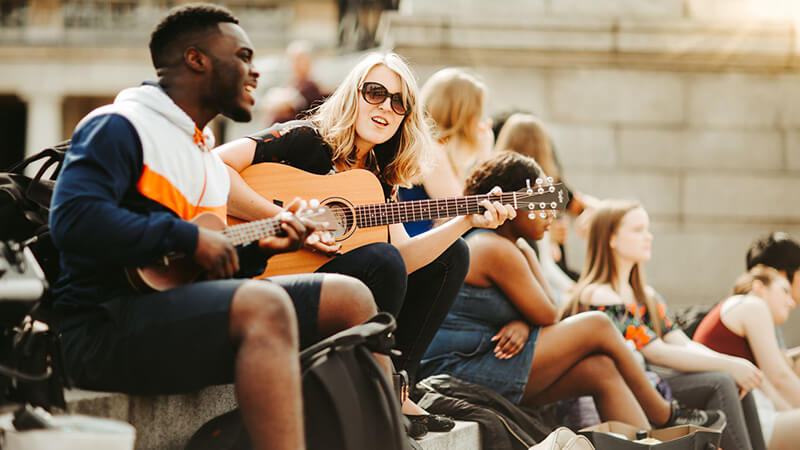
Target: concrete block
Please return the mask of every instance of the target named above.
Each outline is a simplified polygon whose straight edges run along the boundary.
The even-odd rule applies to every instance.
[[[236,407],[233,385],[225,385],[205,388],[197,392],[182,395],[160,396],[131,396],[131,406],[129,420],[137,429],[137,450],[182,449],[190,437],[204,423],[212,418],[229,411]]]
[[[669,73],[605,70],[554,71],[551,82],[551,103],[552,119],[560,121],[579,121],[591,123],[606,123],[610,122],[674,124],[681,123],[684,119],[684,86],[680,77]]]
[[[613,169],[605,170],[569,168],[567,180],[574,189],[601,198],[617,198],[632,199],[640,201],[651,215],[663,215],[673,217],[680,212],[680,180],[678,175],[665,174],[659,171],[629,170]]]
[[[713,55],[723,60],[738,56],[761,55],[790,57],[794,48],[794,28],[791,22],[782,22],[752,23],[747,25],[722,21],[710,22],[679,20],[653,22],[628,20],[620,20],[617,36],[617,47],[619,51],[632,53],[639,52],[660,54],[695,55]]]
[[[736,19],[742,20],[751,19],[756,15],[755,3],[750,0],[686,0],[686,12],[689,17],[695,19],[712,19],[716,20],[725,19],[729,20]]]
[[[780,79],[780,83],[778,87],[781,99],[781,116],[780,120],[781,126],[788,128],[796,128],[800,127],[800,75],[791,74],[789,75],[783,75]]]
[[[677,18],[682,16],[683,10],[683,0],[605,0],[601,1],[591,0],[558,0],[550,3],[549,11],[554,14],[560,14],[572,16],[589,15],[620,17],[665,18]]]
[[[65,390],[65,398],[67,405],[67,413],[81,414],[106,418],[128,421],[129,405],[129,398],[126,394],[102,392],[88,391],[76,389]]]
[[[532,68],[510,70],[502,67],[477,66],[475,71],[485,83],[489,89],[485,114],[491,115],[500,112],[512,110],[521,110],[530,112],[538,116],[547,116],[546,100],[547,94],[546,74]]]
[[[777,76],[760,75],[728,74],[697,75],[687,80],[688,98],[688,120],[692,125],[733,126],[745,128],[759,128],[775,126],[779,123],[784,103],[780,80]]]
[[[597,168],[605,168],[614,167],[617,163],[617,157],[615,137],[615,132],[612,126],[591,125],[554,124],[547,124],[547,130],[551,136],[560,162],[566,167]]]
[[[738,174],[704,172],[687,174],[683,182],[682,212],[688,216],[694,216],[698,218],[735,221],[736,222],[777,223],[800,220],[800,212],[792,202],[800,190],[800,180],[796,176],[786,175],[779,172],[753,174],[745,172]]]
[[[769,169],[780,169],[783,164],[783,150],[781,135],[776,131],[734,131],[724,130],[625,128],[620,130],[620,162],[621,166],[675,168],[744,169],[748,170]]]
[[[474,422],[457,421],[455,427],[448,432],[431,432],[418,442],[424,450],[444,450],[467,449],[481,449],[480,431],[478,424]]]
[[[800,170],[800,131],[791,131],[786,133],[786,143],[785,154],[786,168],[790,170]]]
[[[517,12],[500,20],[491,18],[467,19],[454,18],[450,24],[448,45],[460,48],[475,48],[562,51],[611,51],[614,45],[613,22],[605,20],[570,20],[547,18],[537,18],[533,20],[523,20]]]
[[[654,230],[654,235],[652,259],[646,266],[647,282],[661,293],[670,306],[697,304],[713,304],[728,295],[736,277],[745,270],[745,252],[753,237],[759,234],[756,230],[721,230],[717,224],[706,224],[696,230]]]
[[[511,0],[500,2],[488,2],[481,0],[439,0],[435,1],[421,0],[401,0],[399,7],[400,13],[418,16],[425,15],[444,15],[448,16],[455,15],[480,17],[485,16],[521,16],[540,15],[545,12],[545,0]]]

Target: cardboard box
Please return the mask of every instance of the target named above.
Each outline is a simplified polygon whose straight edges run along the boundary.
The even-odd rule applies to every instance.
[[[718,448],[721,435],[721,431],[690,425],[650,430],[647,436],[663,441],[658,444],[646,444],[634,442],[638,428],[625,423],[614,421],[610,421],[582,429],[578,432],[590,440],[597,450],[714,450]],[[626,439],[608,433],[614,433],[625,436]]]

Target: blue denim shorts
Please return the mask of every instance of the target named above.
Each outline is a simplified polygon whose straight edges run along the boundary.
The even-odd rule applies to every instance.
[[[438,374],[446,374],[490,388],[516,404],[521,400],[529,376],[540,327],[532,326],[527,342],[520,352],[510,359],[500,360],[494,354],[495,343],[490,340],[506,324],[514,320],[524,320],[523,316],[497,288],[492,287],[486,288],[464,285],[447,317],[428,348],[421,363],[420,378]]]

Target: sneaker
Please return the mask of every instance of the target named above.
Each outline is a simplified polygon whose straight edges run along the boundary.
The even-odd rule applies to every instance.
[[[703,410],[683,407],[679,405],[677,401],[673,400],[671,407],[671,411],[670,418],[667,423],[660,427],[663,428],[672,426],[693,425],[709,428],[717,430],[721,430],[726,424],[726,417],[723,411],[719,410]]]

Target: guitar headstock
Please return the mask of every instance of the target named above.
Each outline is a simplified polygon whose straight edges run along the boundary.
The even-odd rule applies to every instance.
[[[548,210],[555,217],[559,211],[564,210],[569,200],[569,193],[563,183],[554,183],[552,176],[545,179],[537,178],[534,185],[532,187],[529,179],[526,180],[526,187],[513,193],[516,208],[520,210],[528,210],[530,219],[535,218],[536,210],[541,218],[546,218]]]
[[[314,227],[316,231],[328,231],[336,233],[340,233],[343,231],[340,223],[329,208],[320,205],[315,207],[308,207],[302,210],[298,211],[295,215],[300,218],[305,222],[309,222]]]

